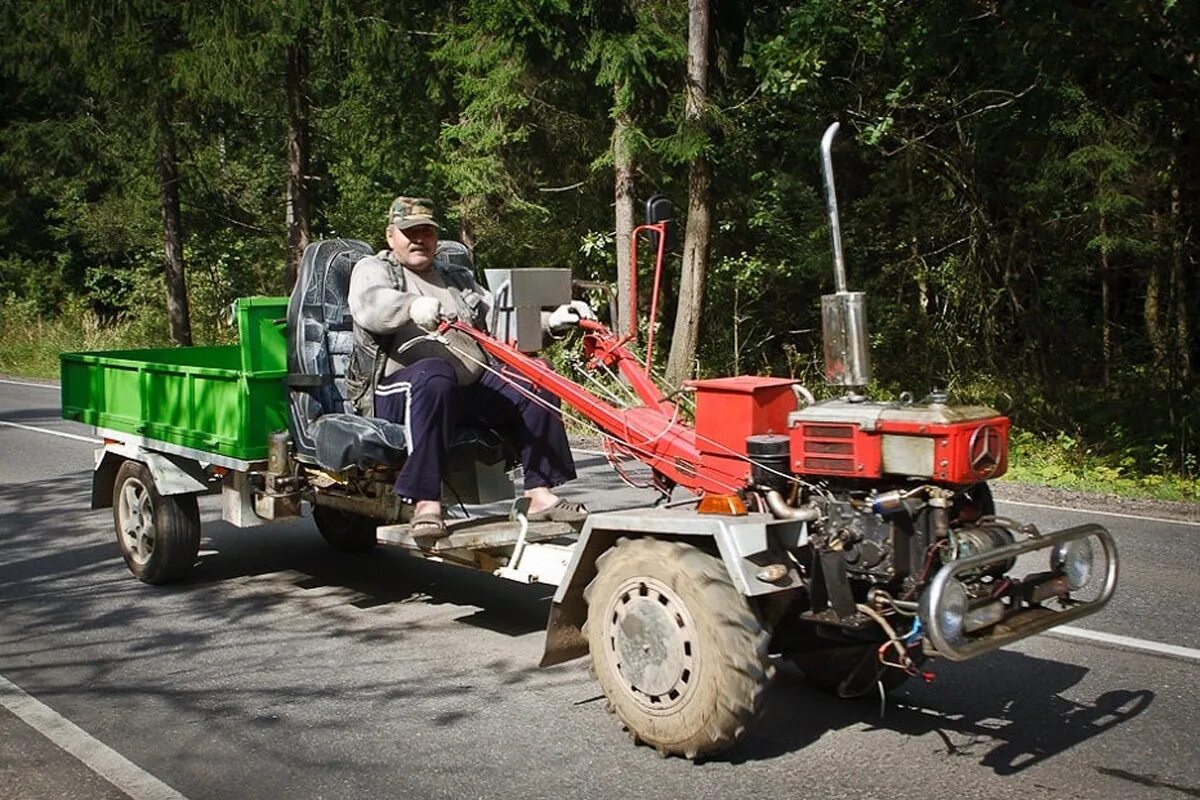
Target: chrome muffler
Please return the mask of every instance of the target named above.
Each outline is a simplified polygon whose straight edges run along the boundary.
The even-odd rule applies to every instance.
[[[935,576],[921,597],[919,607],[920,620],[930,646],[925,647],[929,655],[962,661],[1099,611],[1113,597],[1118,577],[1118,558],[1115,543],[1110,533],[1100,525],[1089,523],[990,550],[948,563]],[[1053,559],[1065,562],[1048,572],[1033,574],[1014,582],[1000,597],[970,599],[958,577],[979,575],[998,565],[1037,551],[1049,551]],[[1088,576],[1082,586],[1073,586],[1083,578],[1083,569],[1066,563],[1063,555],[1092,541],[1098,541],[1105,559],[1105,571],[1099,595],[1093,600],[1077,601],[1070,598],[1070,592],[1094,585],[1095,579]],[[1048,608],[1042,603],[1059,598],[1063,607],[1059,610]]]
[[[822,314],[826,383],[833,385],[855,388],[867,386],[871,379],[871,370],[865,293],[848,291],[832,162],[832,142],[840,126],[835,121],[826,131],[820,144],[833,255],[836,293],[822,296]]]

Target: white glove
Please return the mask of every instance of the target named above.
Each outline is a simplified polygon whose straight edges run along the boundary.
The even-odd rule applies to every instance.
[[[549,330],[554,334],[562,333],[568,328],[578,325],[580,320],[596,320],[596,316],[588,304],[582,301],[575,300],[560,306],[550,313],[547,323]]]
[[[414,299],[409,306],[410,317],[414,323],[423,329],[429,331],[433,330],[438,327],[439,319],[442,315],[442,305],[438,298],[430,296],[421,296]]]

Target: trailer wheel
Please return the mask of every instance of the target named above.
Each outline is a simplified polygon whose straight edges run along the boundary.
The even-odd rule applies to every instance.
[[[350,553],[359,553],[368,551],[377,545],[376,530],[379,522],[371,518],[326,506],[316,505],[313,509],[313,518],[321,535],[331,547],[341,552]]]
[[[692,759],[721,751],[736,742],[761,709],[763,692],[775,671],[768,659],[769,634],[746,598],[734,587],[720,559],[684,542],[623,538],[597,560],[597,575],[583,593],[589,607],[585,631],[596,676],[613,709],[635,740],[656,748],[661,755],[680,755]]]
[[[140,462],[126,459],[120,466],[115,477],[113,511],[117,540],[126,565],[136,578],[150,584],[162,584],[184,578],[195,565],[199,549],[201,529],[197,501],[194,495],[160,496],[149,468]]]

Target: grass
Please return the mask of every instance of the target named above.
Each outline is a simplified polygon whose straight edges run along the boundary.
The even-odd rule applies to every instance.
[[[58,316],[49,318],[40,315],[27,304],[16,300],[0,304],[0,373],[40,378],[57,378],[59,374],[59,355],[66,352],[126,349],[167,345],[165,326],[160,318],[143,315],[135,319],[105,324],[93,313],[81,304],[68,304]]]
[[[1041,485],[1080,491],[1103,493],[1133,498],[1148,498],[1171,501],[1200,502],[1200,480],[1194,475],[1186,475],[1172,470],[1164,463],[1161,471],[1151,472],[1139,471],[1132,466],[1132,459],[1120,453],[1100,453],[1081,446],[1077,440],[1062,433],[1052,438],[1040,437],[1028,431],[1013,429],[1010,438],[1009,469],[1001,480]]]

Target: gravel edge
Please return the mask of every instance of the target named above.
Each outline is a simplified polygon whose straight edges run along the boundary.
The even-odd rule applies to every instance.
[[[1137,498],[1000,480],[990,483],[996,500],[1042,504],[1141,517],[1153,517],[1200,524],[1200,503],[1161,500],[1148,498]]]

